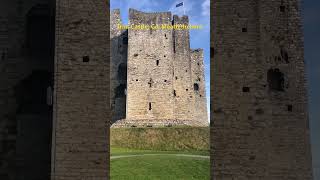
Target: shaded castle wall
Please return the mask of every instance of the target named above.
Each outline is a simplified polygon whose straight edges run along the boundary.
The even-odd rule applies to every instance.
[[[211,101],[213,110],[212,118],[211,141],[213,148],[211,155],[214,159],[211,167],[212,179],[231,179],[235,178],[242,179],[299,179],[308,180],[312,179],[311,168],[311,156],[310,152],[307,101],[305,77],[305,63],[303,59],[303,46],[300,13],[301,9],[300,1],[256,1],[252,0],[240,1],[219,1],[213,1],[213,47],[212,51],[214,55],[212,84],[213,84]]]
[[[110,41],[109,32],[109,10],[105,1],[83,1],[71,0],[67,1],[61,0],[57,0],[56,33],[56,57],[55,66],[54,129],[52,163],[52,178],[56,180],[92,179],[99,180],[108,179],[109,165],[109,143],[108,145],[110,111],[109,104],[109,78],[110,73],[109,68],[108,45]]]
[[[52,86],[53,56],[53,46],[54,24],[52,24],[54,15],[54,1],[40,0],[30,0],[26,1],[16,0],[11,1],[1,1],[0,6],[0,82],[0,162],[0,179],[17,179],[24,177],[28,179],[49,178],[50,170],[50,163],[51,115],[51,106],[46,104],[46,88]],[[39,49],[42,53],[36,53]],[[43,38],[49,38],[44,41]],[[36,151],[33,147],[37,147]]]
[[[127,110],[127,119],[160,119],[174,119],[173,105],[174,107],[173,96],[174,96],[172,88],[173,84],[172,76],[173,72],[172,63],[173,56],[172,37],[172,30],[129,30],[128,59],[128,65]],[[131,9],[129,11],[129,17],[130,25],[147,24],[171,24],[171,13],[144,13]]]
[[[194,107],[193,108],[194,102],[193,90],[192,86],[191,75],[190,39],[189,30],[183,30],[173,29],[174,58],[173,62],[174,68],[174,82],[173,87],[176,94],[174,98],[174,108],[175,118],[183,120],[188,119],[193,119]],[[173,16],[173,25],[189,25],[189,20],[187,16],[179,17],[176,15]]]
[[[110,96],[112,112],[112,118],[113,122],[120,119],[124,119],[126,116],[126,99],[127,77],[127,64],[128,42],[128,31],[119,29],[117,24],[121,24],[120,10],[113,10],[111,13],[111,20],[110,18],[111,25],[110,34],[111,48],[110,75],[111,81]]]
[[[191,50],[191,83],[191,88],[193,91],[194,95],[194,103],[193,108],[194,106],[194,120],[200,122],[198,123],[207,126],[208,124],[208,120],[206,94],[205,77],[204,72],[205,72],[204,68],[203,49],[197,49],[195,50]]]

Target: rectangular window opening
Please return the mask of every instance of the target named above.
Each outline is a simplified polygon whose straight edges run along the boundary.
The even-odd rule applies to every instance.
[[[90,60],[89,56],[84,56],[83,58],[83,62],[89,62]]]
[[[250,88],[248,87],[243,87],[243,92],[250,92]]]

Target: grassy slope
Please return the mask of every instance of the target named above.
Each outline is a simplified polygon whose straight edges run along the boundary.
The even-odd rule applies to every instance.
[[[144,150],[165,151],[209,151],[209,127],[202,128],[194,127],[172,127],[170,128],[119,128],[111,129],[111,147],[125,148],[130,149],[140,149]]]

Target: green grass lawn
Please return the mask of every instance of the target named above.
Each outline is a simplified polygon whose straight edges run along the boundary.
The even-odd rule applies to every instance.
[[[209,153],[204,151],[197,152],[195,151],[162,151],[140,150],[136,150],[121,148],[111,148],[111,156],[128,155],[155,154],[161,154],[159,155],[152,155],[133,157],[125,157],[117,159],[111,159],[111,180],[209,180],[209,172],[210,164],[209,159],[194,157],[188,157],[174,156],[171,154],[182,154],[205,155],[209,155]]]

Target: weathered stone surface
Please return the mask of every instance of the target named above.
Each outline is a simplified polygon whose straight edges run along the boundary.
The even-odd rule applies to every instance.
[[[230,0],[214,0],[212,6],[211,22],[213,26],[211,46],[214,54],[212,58],[211,107],[211,137],[212,179],[253,179],[278,180],[288,179],[311,180],[312,176],[307,103],[305,65],[303,51],[303,36],[301,26],[301,6],[299,0],[286,1],[274,0],[246,0],[242,1]]]
[[[109,17],[107,3],[99,0],[91,1],[68,0],[70,1],[58,0],[56,14],[56,56],[55,67],[54,128],[52,162],[52,179],[58,180],[75,179],[107,179],[109,170],[109,131],[110,109],[108,105],[109,93],[110,74],[108,57],[109,51],[109,26],[108,21]]]
[[[108,179],[109,157],[108,139],[109,121],[109,74],[108,48],[109,40],[108,23],[109,17],[107,3],[103,1],[87,1],[73,0],[69,1],[57,0],[5,0],[0,3],[0,137],[0,179],[6,180],[17,179],[50,179],[50,173],[53,179]],[[53,108],[51,98],[53,85],[54,89]]]

